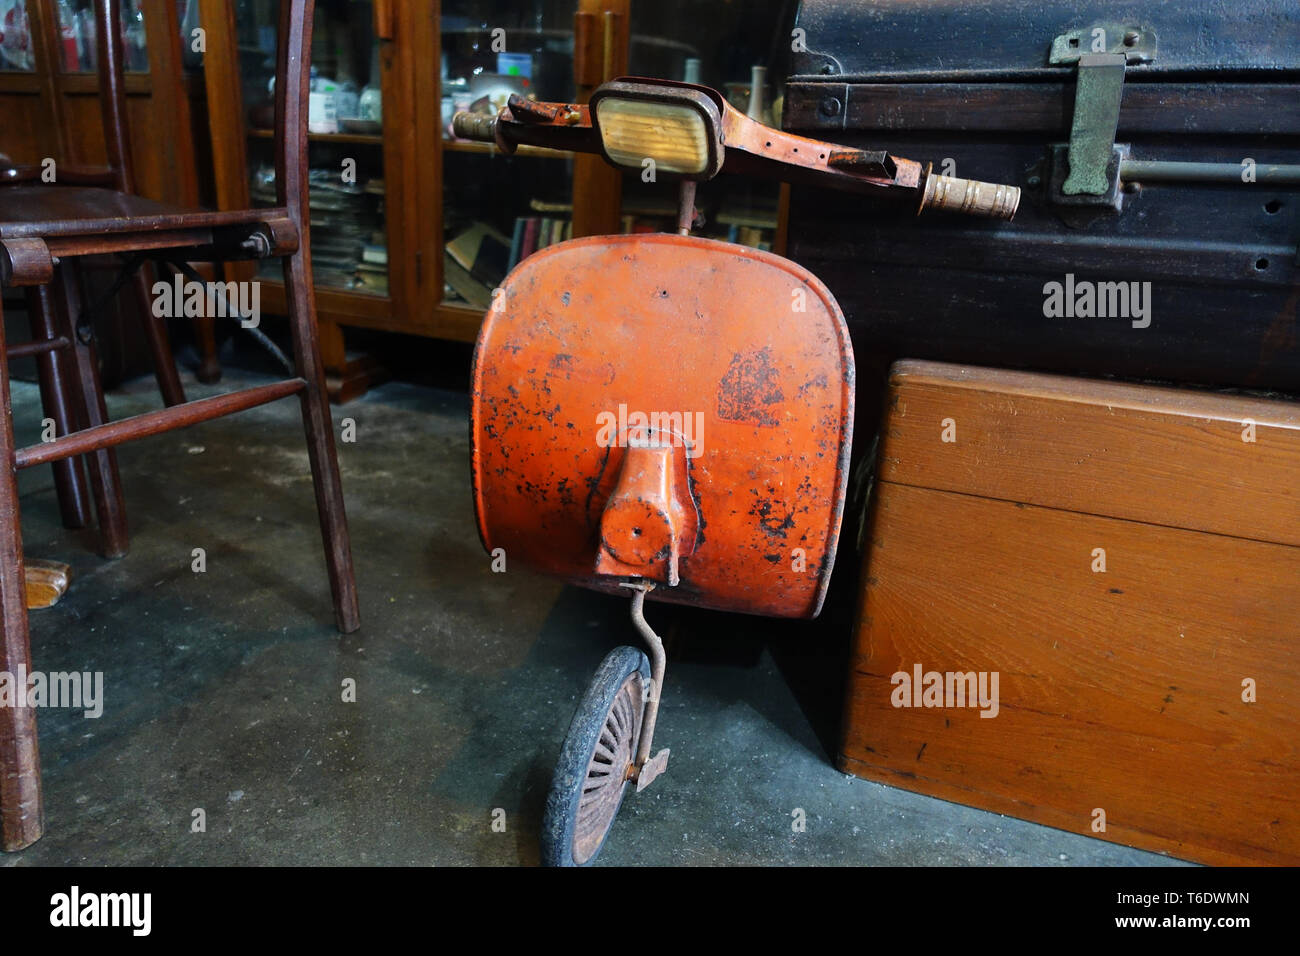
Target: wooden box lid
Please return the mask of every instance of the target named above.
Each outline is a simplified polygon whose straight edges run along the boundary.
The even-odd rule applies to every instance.
[[[1300,546],[1300,402],[906,360],[891,368],[889,405],[877,469],[883,481],[1284,544]]]

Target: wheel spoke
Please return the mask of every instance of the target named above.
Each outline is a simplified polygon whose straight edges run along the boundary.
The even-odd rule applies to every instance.
[[[626,677],[612,700],[592,750],[585,776],[579,786],[572,843],[573,859],[580,863],[588,861],[599,847],[617,811],[627,780],[626,772],[631,763],[639,721],[642,689],[640,675],[634,672]]]

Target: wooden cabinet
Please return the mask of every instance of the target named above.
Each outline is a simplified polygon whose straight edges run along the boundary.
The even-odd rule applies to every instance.
[[[573,98],[573,23],[580,4],[545,4],[544,24],[500,2],[442,4],[404,0],[320,0],[312,49],[315,79],[309,149],[312,177],[312,246],[322,346],[334,396],[344,399],[364,389],[378,370],[346,349],[343,328],[369,328],[463,341],[475,339],[485,303],[447,295],[446,243],[483,220],[497,233],[512,204],[527,203],[527,189],[543,187],[551,203],[571,209],[574,220],[602,226],[612,218],[597,211],[617,205],[617,178],[580,174],[576,160],[528,149],[507,158],[488,145],[447,139],[441,101],[471,95],[470,82],[443,90],[448,63],[474,72],[473,93],[487,85],[499,52],[546,53],[546,79],[558,98]],[[233,208],[269,195],[269,44],[273,42],[274,0],[202,0],[201,17],[209,37],[205,65],[211,141],[216,144],[216,200],[220,208]],[[270,275],[263,277],[263,308],[272,313],[283,309],[283,286]],[[605,60],[603,43],[626,44],[625,28],[602,32],[595,53]],[[625,26],[626,0],[602,4]]]
[[[46,161],[102,166],[106,159],[95,70],[95,39],[90,0],[0,0],[0,150],[17,163],[39,164]],[[121,0],[126,40],[128,116],[137,186],[143,196],[195,206],[207,198],[211,183],[201,178],[195,150],[206,148],[208,138],[202,76],[186,70],[182,52],[181,23],[186,7],[171,0]]]

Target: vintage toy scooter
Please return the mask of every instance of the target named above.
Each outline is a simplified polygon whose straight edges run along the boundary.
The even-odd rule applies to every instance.
[[[849,149],[783,133],[751,121],[709,88],[655,80],[622,79],[600,87],[587,105],[534,103],[515,96],[498,116],[458,113],[452,125],[459,136],[496,142],[506,152],[521,143],[601,153],[617,167],[639,171],[652,162],[658,175],[680,179],[678,233],[579,238],[546,248],[520,262],[497,291],[478,338],[472,381],[473,494],[483,547],[588,588],[630,595],[632,621],[651,652],[620,646],[603,660],[576,711],[561,752],[546,806],[542,844],[543,863],[580,866],[595,860],[630,783],[640,792],[665,770],[669,750],[651,754],[665,671],[664,645],[643,617],[645,597],[749,614],[810,619],[819,613],[832,569],[845,499],[854,404],[854,362],[845,320],[829,291],[808,270],[769,252],[692,236],[696,185],[725,169],[911,198],[920,210],[935,208],[1010,219],[1019,201],[1018,188],[945,177],[887,152]]]

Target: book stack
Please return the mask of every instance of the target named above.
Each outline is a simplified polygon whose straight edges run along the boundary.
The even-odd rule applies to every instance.
[[[336,168],[309,170],[310,237],[314,280],[319,285],[387,294],[387,255],[383,216],[384,182],[382,178],[373,178],[363,184],[342,182]],[[252,199],[258,204],[276,205],[274,169],[265,165],[257,170],[251,190]],[[268,260],[278,273],[279,263]]]
[[[363,247],[361,261],[356,268],[355,285],[356,290],[379,295],[388,295],[388,257],[385,238],[382,234],[374,234],[370,242]]]
[[[572,238],[572,220],[553,216],[516,217],[508,262],[508,269],[513,269],[517,264],[537,250]]]

